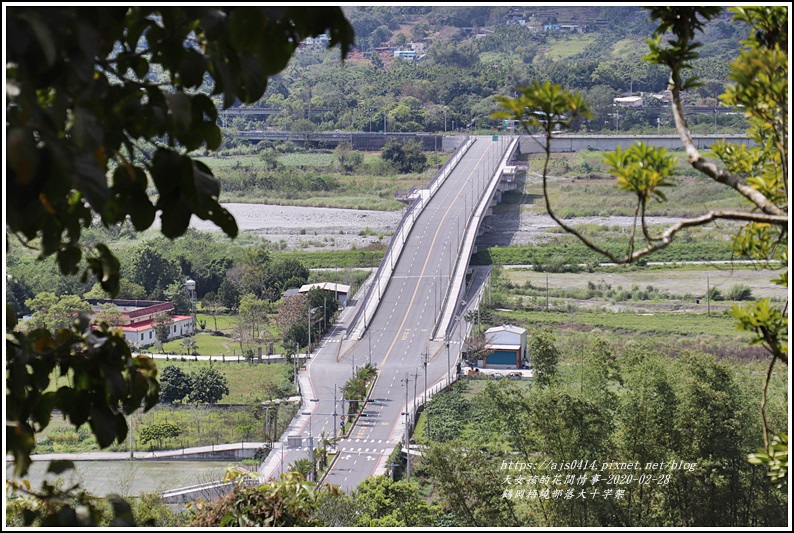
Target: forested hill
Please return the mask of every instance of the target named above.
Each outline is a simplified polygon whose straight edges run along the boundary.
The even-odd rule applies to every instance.
[[[475,118],[480,126],[497,126],[488,116],[498,108],[494,95],[511,95],[516,88],[536,80],[562,84],[565,89],[579,91],[593,105],[595,118],[576,127],[602,132],[614,127],[612,99],[629,94],[662,94],[668,78],[663,68],[641,61],[654,27],[647,10],[639,7],[491,6],[440,7],[353,6],[344,9],[356,32],[356,45],[343,65],[336,50],[328,51],[326,39],[310,39],[301,47],[287,69],[273,79],[258,106],[279,109],[279,113],[253,124],[241,118],[227,125],[241,129],[268,127],[296,131],[336,130],[355,131],[379,131],[385,128],[389,131],[440,131],[463,128]],[[686,93],[687,106],[715,107],[727,81],[728,66],[746,32],[727,11],[704,27],[700,59],[695,60],[691,74],[699,77],[703,85]],[[659,110],[647,110],[643,113],[633,110],[620,120],[621,131],[656,130]],[[666,107],[663,102],[649,98],[644,107]]]

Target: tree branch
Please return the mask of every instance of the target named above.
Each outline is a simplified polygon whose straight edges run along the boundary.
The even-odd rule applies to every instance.
[[[713,162],[703,159],[694,144],[684,116],[680,95],[680,88],[677,83],[671,82],[670,86],[673,100],[672,109],[677,131],[686,151],[688,159],[693,168],[715,180],[734,189],[754,204],[768,215],[782,216],[788,214],[779,208],[760,192],[746,184],[743,179],[719,167]],[[674,74],[670,79],[680,79]]]

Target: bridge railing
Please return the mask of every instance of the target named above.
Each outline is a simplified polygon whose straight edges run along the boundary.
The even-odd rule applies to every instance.
[[[467,218],[465,227],[458,249],[457,260],[441,305],[440,314],[441,318],[437,321],[430,338],[436,339],[448,336],[448,332],[457,303],[457,296],[464,281],[470,257],[470,251],[476,238],[476,234],[482,221],[484,213],[491,201],[496,191],[501,174],[519,143],[520,138],[513,138],[509,142],[506,150],[494,167],[488,183],[479,202],[472,211],[472,215]],[[451,296],[455,295],[454,302]]]
[[[378,306],[382,295],[386,287],[381,287],[384,281],[388,285],[388,279],[391,275],[396,261],[419,213],[443,182],[474,140],[467,135],[433,178],[428,187],[430,195],[425,200],[425,195],[419,194],[412,204],[407,208],[396,228],[373,279],[346,332],[346,337],[351,338],[360,329],[361,335],[355,335],[357,339],[361,337]],[[377,299],[371,312],[367,311],[371,300],[377,293]],[[359,329],[358,324],[362,317],[363,312],[364,327]]]

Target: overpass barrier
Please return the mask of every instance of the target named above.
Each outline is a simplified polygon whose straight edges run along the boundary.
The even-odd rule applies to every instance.
[[[510,142],[488,183],[487,187],[467,223],[459,248],[455,267],[443,301],[440,313],[441,317],[436,324],[430,338],[436,341],[445,339],[448,334],[448,330],[458,305],[458,298],[464,283],[473,248],[482,220],[487,216],[489,207],[498,188],[500,180],[514,152],[519,146],[520,138],[514,138]]]
[[[347,338],[357,340],[362,338],[377,309],[390,281],[395,266],[416,220],[437,191],[475,140],[467,136],[431,181],[427,189],[418,190],[416,199],[407,209],[400,221],[390,241],[387,249],[380,263],[374,279],[370,284],[363,302],[351,322],[346,335]]]

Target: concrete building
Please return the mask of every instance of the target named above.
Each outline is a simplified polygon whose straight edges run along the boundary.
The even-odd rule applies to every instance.
[[[102,306],[106,304],[113,304],[121,313],[121,318],[117,326],[122,332],[126,341],[140,347],[152,345],[157,341],[155,328],[157,316],[167,315],[169,329],[168,340],[179,338],[193,333],[195,328],[192,316],[170,314],[174,309],[173,303],[149,300],[93,299],[86,299],[91,305],[95,315],[102,310]]]
[[[510,325],[504,325],[488,329],[485,333],[485,349],[491,352],[488,356],[478,361],[478,366],[482,368],[521,368],[527,356],[527,346],[526,329]]]

